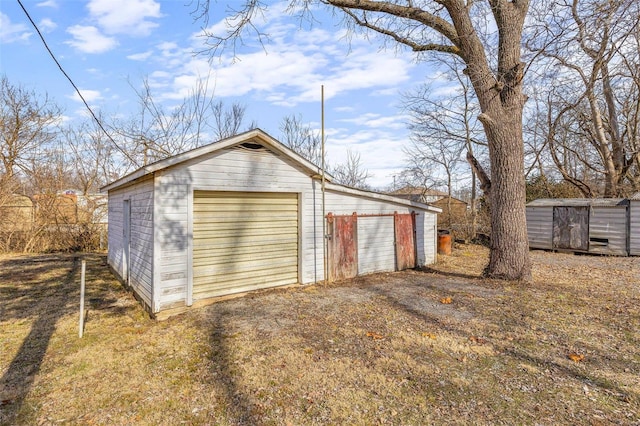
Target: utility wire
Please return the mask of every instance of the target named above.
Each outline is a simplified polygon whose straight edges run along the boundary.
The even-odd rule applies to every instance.
[[[89,112],[99,127],[119,151],[137,167],[140,165],[126,152],[126,150],[119,146],[117,142],[112,138],[85,99],[79,89],[68,74],[65,71],[49,47],[42,34],[37,26],[24,6],[21,0],[17,0],[18,3],[34,28],[38,34],[46,49],[62,73],[67,79],[73,87]]]

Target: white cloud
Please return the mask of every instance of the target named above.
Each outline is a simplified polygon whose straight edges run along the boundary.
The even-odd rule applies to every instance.
[[[57,2],[54,0],[48,0],[41,2],[37,3],[37,6],[40,7],[46,7],[57,8],[58,6]]]
[[[349,150],[359,155],[363,169],[367,170],[370,176],[368,183],[374,187],[383,187],[392,182],[393,176],[398,174],[403,170],[405,162],[404,153],[402,149],[406,141],[403,134],[398,132],[369,129],[353,131],[353,128],[329,128],[327,132],[327,148],[329,165],[343,163],[347,160],[347,154]]]
[[[57,24],[50,19],[48,18],[43,18],[38,25],[41,31],[48,33],[56,29],[57,28]]]
[[[29,31],[27,26],[23,24],[13,24],[8,16],[0,12],[0,42],[5,43],[10,43],[20,41],[26,41],[33,34]]]
[[[103,99],[103,97],[100,91],[87,89],[80,89],[82,96],[86,101],[86,102],[90,104],[95,101]],[[67,97],[77,102],[82,102],[80,96],[75,92]]]
[[[409,70],[414,66],[409,59],[400,58],[388,52],[372,52],[369,44],[365,46],[363,41],[355,40],[352,46],[351,53],[340,39],[341,35],[318,29],[292,31],[293,38],[280,40],[266,47],[267,52],[260,46],[255,46],[252,50],[237,54],[235,58],[223,56],[212,65],[202,57],[192,57],[192,51],[200,48],[182,49],[172,43],[165,43],[157,46],[165,69],[173,69],[174,73],[180,75],[173,82],[165,81],[170,86],[173,93],[167,94],[168,98],[176,99],[184,96],[189,91],[186,86],[212,70],[216,83],[215,95],[222,97],[251,95],[279,106],[292,107],[301,103],[318,102],[320,98],[320,86],[324,83],[326,99],[363,89],[384,96],[395,95],[399,85],[409,80]],[[285,26],[277,24],[278,32]],[[264,30],[270,33],[273,25]]]
[[[127,59],[133,60],[136,61],[144,61],[148,59],[152,54],[154,52],[150,51],[129,55],[128,54]]]
[[[407,121],[407,117],[399,115],[389,116],[381,116],[380,114],[372,113],[365,113],[353,118],[340,119],[336,121],[352,124],[355,124],[362,127],[374,128],[399,129],[403,129],[406,127],[405,122]]]
[[[85,53],[102,53],[110,50],[116,47],[118,43],[114,38],[103,35],[98,28],[90,26],[75,25],[67,28],[67,32],[71,34],[75,39],[64,42]]]
[[[162,16],[160,12],[160,3],[153,0],[91,0],[87,6],[91,16],[107,34],[122,34],[138,36],[144,36],[149,35],[152,30],[158,26],[158,24],[147,19],[152,18],[158,18]]]
[[[354,107],[350,106],[340,106],[333,108],[334,111],[340,113],[350,113],[355,111]]]

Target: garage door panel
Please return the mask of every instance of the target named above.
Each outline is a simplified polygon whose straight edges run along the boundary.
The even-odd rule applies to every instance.
[[[280,213],[284,217],[295,217],[297,214],[297,210],[296,206],[278,205],[270,205],[272,204],[261,206],[252,204],[233,206],[217,206],[214,204],[207,204],[209,205],[194,206],[194,212],[199,214],[198,219],[215,218],[232,216],[237,214],[242,215],[245,219],[249,219],[253,217],[259,218],[264,216],[264,213],[269,213],[269,217],[273,219],[279,218],[270,213]]]
[[[208,283],[198,287],[199,291],[197,293],[194,286],[194,300],[236,293],[256,290],[269,287],[281,286],[290,284],[289,279],[282,279],[280,275],[266,275],[259,280],[247,278],[243,278],[236,280],[230,280]]]
[[[249,193],[195,191],[194,196],[193,221],[193,300],[281,285],[298,283],[298,196],[294,193]]]
[[[290,200],[295,193],[289,193],[241,192],[228,192],[196,191],[196,197],[200,197],[199,205],[213,204],[217,205],[224,205],[225,204],[237,206],[239,199],[242,204],[255,204],[262,205],[265,198],[265,194],[268,194],[269,202],[271,204],[280,204],[289,205]],[[215,199],[208,196],[210,195],[216,193]]]
[[[253,231],[245,229],[238,230],[230,229],[212,230],[210,229],[205,231],[201,229],[194,235],[194,239],[199,241],[214,238],[223,239],[231,237],[246,236],[256,237],[283,238],[290,236],[297,236],[297,233],[291,232],[291,226],[287,227],[276,227],[272,229],[256,229]]]
[[[216,222],[212,220],[207,222],[193,223],[193,230],[198,232],[198,238],[209,238],[212,234],[219,235],[220,232],[243,232],[271,234],[278,230],[278,232],[289,231],[289,232],[297,226],[298,222],[297,218],[293,218],[288,220],[255,221],[245,222],[242,226],[242,228],[238,228],[238,221],[227,220],[221,219]]]
[[[269,235],[263,236],[258,236],[254,237],[249,235],[225,238],[199,239],[194,239],[194,249],[194,253],[199,250],[217,250],[232,249],[236,247],[254,247],[271,246],[290,243],[293,242],[297,242],[297,235],[285,235],[273,236]]]
[[[264,247],[257,253],[254,247],[248,247],[240,248],[223,252],[207,250],[199,250],[193,254],[194,261],[197,260],[198,265],[211,265],[230,262],[236,260],[242,262],[248,259],[272,259],[274,258],[284,251],[285,252],[293,252],[296,248],[296,243],[286,244],[286,247],[273,248],[272,246]]]
[[[293,268],[293,262],[298,260],[291,256],[272,259],[241,259],[241,261],[232,263],[230,262],[199,266],[194,268],[195,275],[204,277],[208,280],[211,276],[223,274],[234,274],[235,279],[241,276],[250,278],[250,274],[264,272],[264,274],[278,274],[288,267]],[[228,277],[220,276],[220,281],[228,280]],[[279,271],[273,271],[277,267]]]

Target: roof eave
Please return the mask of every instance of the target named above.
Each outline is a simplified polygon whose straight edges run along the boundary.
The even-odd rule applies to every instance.
[[[441,213],[443,209],[427,204],[420,203],[386,194],[358,189],[332,183],[326,183],[325,188],[333,191],[346,193],[351,195],[355,195],[391,202],[402,205],[409,206],[436,213]]]

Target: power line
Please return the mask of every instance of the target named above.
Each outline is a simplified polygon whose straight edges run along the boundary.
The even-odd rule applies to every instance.
[[[67,79],[73,87],[89,112],[99,127],[119,151],[126,157],[137,167],[140,165],[122,148],[118,144],[111,136],[104,127],[89,105],[76,85],[71,78],[65,71],[48,45],[39,29],[24,6],[21,0],[17,0],[18,3],[36,31],[48,52],[62,73]]]

